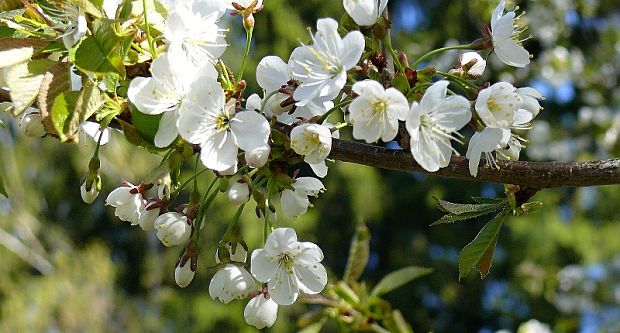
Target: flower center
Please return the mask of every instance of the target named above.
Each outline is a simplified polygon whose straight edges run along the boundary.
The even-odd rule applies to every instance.
[[[215,127],[217,131],[224,131],[228,129],[230,125],[230,121],[229,118],[224,115],[219,115],[221,116],[218,116],[215,122]]]
[[[386,111],[387,107],[387,104],[385,100],[381,99],[376,99],[372,105],[372,109],[375,114],[380,114]]]
[[[294,256],[287,252],[286,252],[279,255],[279,263],[290,273],[292,273],[292,268],[294,261]]]

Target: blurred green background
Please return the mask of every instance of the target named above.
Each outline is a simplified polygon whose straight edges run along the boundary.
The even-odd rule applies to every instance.
[[[315,201],[316,208],[296,221],[279,220],[276,225],[296,227],[301,239],[315,242],[323,249],[331,278],[342,276],[346,262],[349,241],[359,220],[368,224],[372,234],[370,262],[362,278],[373,284],[392,270],[411,264],[434,268],[434,272],[386,296],[417,332],[493,332],[504,329],[515,332],[519,324],[533,318],[548,324],[554,332],[620,332],[620,187],[612,186],[593,188],[544,190],[534,197],[545,203],[545,209],[529,217],[509,219],[502,230],[490,275],[484,281],[474,274],[458,281],[458,251],[477,234],[485,221],[472,221],[432,228],[427,226],[441,215],[433,198],[466,203],[472,195],[502,196],[501,184],[479,184],[340,163],[332,165],[325,181],[328,191]],[[0,169],[10,198],[0,197],[0,332],[256,332],[242,320],[245,302],[237,301],[225,306],[211,300],[208,291],[215,246],[235,210],[222,196],[208,214],[209,219],[203,233],[197,276],[189,287],[180,290],[173,281],[174,265],[181,249],[165,249],[154,235],[114,218],[113,210],[104,206],[104,198],[123,180],[137,182],[158,163],[158,159],[128,144],[117,133],[101,152],[104,189],[95,203],[87,205],[80,200],[79,187],[94,147],[93,143],[61,144],[52,138],[36,139],[20,135],[17,123],[0,113],[8,128],[0,129]],[[533,38],[525,47],[534,55],[533,64],[524,69],[507,68],[491,56],[483,81],[502,80],[539,89],[546,97],[543,110],[531,131],[524,133],[531,142],[522,159],[537,160],[588,160],[620,156],[620,4],[615,0],[530,0],[517,3],[526,14]],[[394,46],[414,59],[432,48],[475,40],[498,2],[494,1],[420,1],[392,0],[389,4],[392,15]],[[246,74],[250,91],[258,90],[251,71],[263,56],[275,54],[286,60],[294,47],[309,40],[308,27],[314,28],[316,18],[328,16],[339,18],[344,12],[340,1],[311,0],[305,1],[265,0],[265,9],[256,16],[255,40]],[[223,57],[232,68],[238,68],[244,42],[240,17],[227,17],[229,48]],[[280,308],[275,326],[265,332],[296,332],[295,322],[309,307],[299,304]],[[241,218],[244,236],[250,248],[260,247],[261,226],[250,208]],[[430,64],[445,70],[451,68],[458,53],[448,53],[432,59]]]

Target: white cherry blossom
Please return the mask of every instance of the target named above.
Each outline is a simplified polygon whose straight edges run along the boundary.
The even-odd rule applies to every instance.
[[[256,76],[258,84],[265,92],[265,98],[269,97],[262,112],[269,118],[276,116],[277,120],[283,123],[291,124],[298,118],[308,119],[315,116],[323,114],[334,106],[334,103],[324,98],[317,98],[302,106],[292,104],[282,108],[281,104],[291,97],[289,95],[276,91],[293,79],[289,72],[287,63],[277,56],[268,56],[261,59],[256,70]],[[247,98],[246,108],[251,110],[255,109],[260,111],[263,101],[258,95],[254,94]]]
[[[62,36],[64,46],[68,49],[70,49],[76,45],[85,35],[88,29],[86,19],[81,9],[76,5],[71,3],[67,3],[67,4],[63,9],[63,13],[65,17],[68,21],[68,25],[65,32]]]
[[[256,286],[256,282],[250,273],[242,267],[234,264],[226,264],[223,268],[219,269],[213,277],[209,285],[209,293],[212,299],[216,300],[218,299],[223,303],[227,304],[234,299],[242,298],[248,295]]]
[[[191,236],[192,228],[188,223],[187,216],[176,212],[169,212],[159,216],[154,223],[154,227],[157,232],[157,235],[163,245],[168,247],[185,244]]]
[[[477,177],[479,161],[483,153],[488,163],[495,165],[495,159],[492,153],[494,150],[499,149],[507,144],[510,139],[510,130],[502,128],[494,128],[488,127],[480,132],[477,132],[471,137],[466,155],[469,161],[469,169],[470,173],[473,177]]]
[[[523,101],[517,92],[517,89],[509,83],[505,82],[498,82],[485,89],[481,90],[476,100],[475,105],[476,112],[479,117],[487,127],[496,128],[509,128],[514,122],[517,110],[519,110]]]
[[[106,199],[106,204],[115,208],[115,215],[121,220],[129,222],[133,225],[137,225],[141,214],[145,207],[146,201],[137,190],[137,187],[130,183],[126,183],[127,186],[123,186],[116,189],[111,192]]]
[[[412,154],[417,163],[427,171],[434,172],[448,165],[453,151],[450,140],[460,141],[452,135],[467,124],[471,118],[470,104],[466,98],[457,95],[447,96],[448,81],[443,80],[435,83],[426,90],[419,104],[414,102],[407,116],[406,123],[407,130],[410,135],[410,145]]]
[[[308,196],[316,196],[325,190],[323,183],[318,179],[311,177],[301,177],[294,180],[294,181],[291,185],[293,189],[283,189],[281,196],[281,205],[284,215],[291,219],[295,218],[306,213],[309,206],[311,206]]]
[[[345,10],[358,25],[365,26],[370,26],[376,23],[378,19],[382,14],[387,5],[388,0],[343,0],[343,5]]]
[[[327,175],[327,167],[325,164],[325,160],[328,156],[331,150],[332,144],[332,134],[329,128],[323,125],[315,124],[301,124],[301,125],[294,127],[290,134],[291,140],[291,148],[298,154],[304,156],[304,161],[309,164],[317,176],[324,177]]]
[[[266,145],[267,146],[261,146],[245,152],[245,158],[247,165],[253,168],[259,168],[263,166],[268,162],[269,156],[271,150],[270,146]]]
[[[246,306],[244,310],[244,317],[247,323],[259,329],[262,329],[266,327],[271,327],[275,323],[277,316],[278,304],[273,301],[272,299],[267,297],[263,294],[259,294],[251,299]]]
[[[516,25],[519,18],[515,19],[516,13],[513,11],[504,14],[505,5],[505,1],[501,0],[493,13],[491,20],[491,37],[495,53],[501,61],[510,66],[519,67],[524,67],[530,63],[530,54],[521,44],[520,36],[524,31]]]
[[[158,130],[153,141],[157,147],[168,147],[178,136],[177,123],[179,116],[179,110],[193,82],[205,80],[215,81],[217,73],[212,64],[206,62],[202,67],[197,67],[188,62],[183,60],[171,53],[164,53],[155,59],[151,67],[152,77],[137,77],[131,81],[128,91],[128,97],[140,112],[151,115],[163,114],[160,121]]]
[[[161,210],[162,209],[158,208],[149,209],[148,205],[141,213],[141,215],[138,221],[138,223],[143,230],[146,231],[150,231],[154,229],[154,226],[155,222],[159,216]]]
[[[357,81],[351,89],[358,95],[349,106],[349,121],[353,127],[353,138],[360,140],[364,140],[369,143],[375,142],[381,139],[385,142],[393,140],[397,134],[398,130],[398,120],[405,120],[405,115],[409,109],[409,105],[407,99],[401,92],[394,88],[384,89],[380,83],[372,80]]]
[[[193,83],[187,98],[187,101],[183,103],[179,121],[179,131],[182,137],[191,143],[199,144],[201,148],[200,157],[202,162],[206,167],[218,171],[224,171],[237,166],[237,155],[239,147],[247,152],[262,147],[268,146],[268,140],[270,133],[270,126],[266,119],[258,113],[253,111],[247,111],[235,112],[236,101],[232,99],[226,102],[224,92],[217,81],[210,80]]]
[[[185,56],[187,60],[197,66],[204,65],[207,61],[214,62],[223,54],[227,46],[225,39],[225,35],[226,29],[219,28],[218,21],[224,13],[224,9],[219,1],[205,1],[196,0],[192,1],[182,1],[178,2],[173,11],[169,13],[167,22],[164,32],[165,41],[169,44],[169,51],[181,54]]]
[[[330,18],[317,20],[317,31],[313,37],[313,44],[299,47],[292,52],[288,66],[290,76],[301,83],[293,94],[298,106],[303,106],[318,98],[324,101],[334,99],[340,92],[347,80],[346,71],[355,66],[359,60],[364,49],[365,44],[363,35],[358,31],[349,32],[343,39],[338,33],[338,23]]]
[[[267,283],[269,295],[274,302],[280,305],[290,305],[296,301],[300,291],[309,294],[316,294],[321,292],[327,283],[327,274],[324,266],[320,263],[323,259],[323,254],[321,250],[316,244],[309,242],[298,242],[295,230],[290,228],[277,228],[267,238],[264,248],[253,251],[251,261],[251,272],[258,281]]]

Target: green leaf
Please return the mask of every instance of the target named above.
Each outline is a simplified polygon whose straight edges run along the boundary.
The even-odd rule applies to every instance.
[[[93,35],[88,37],[81,42],[74,54],[74,62],[77,67],[84,72],[88,73],[97,74],[116,73],[124,78],[126,74],[125,69],[120,53],[120,44],[119,39],[114,30],[112,21],[105,19],[98,19],[93,22]]]
[[[356,232],[351,242],[349,255],[343,279],[346,283],[351,284],[359,279],[363,272],[368,262],[369,254],[370,232],[365,224],[360,224],[357,228]]]
[[[2,127],[2,128],[6,127],[5,123],[1,120],[0,121],[0,127]]]
[[[453,214],[459,215],[467,213],[482,212],[492,210],[496,210],[506,205],[505,199],[499,202],[493,203],[469,204],[465,204],[453,203],[446,201],[438,199],[438,206],[442,211]]]
[[[25,109],[31,105],[39,93],[39,89],[43,80],[44,76],[47,71],[55,62],[45,59],[41,59],[15,65],[10,68],[6,76],[6,81],[10,90],[10,94],[14,107],[12,111],[13,116],[19,116]]]
[[[395,88],[402,92],[403,94],[407,94],[408,91],[410,87],[409,88],[409,83],[407,78],[403,73],[400,73],[396,74],[393,80],[393,84]]]
[[[0,195],[2,195],[7,198],[8,198],[8,194],[7,194],[3,180],[3,179],[0,175]]]
[[[87,120],[97,111],[102,107],[104,103],[104,99],[97,85],[91,79],[86,79],[83,88],[77,101],[76,106],[75,112],[79,117],[79,124]]]
[[[51,111],[51,118],[54,127],[59,136],[61,141],[76,141],[77,131],[79,127],[79,121],[75,121],[73,116],[75,112],[75,108],[79,97],[79,92],[68,91],[59,94],[55,99]]]
[[[431,226],[436,226],[436,225],[452,223],[467,220],[474,219],[474,218],[489,214],[498,210],[497,208],[488,210],[459,214],[460,215],[454,214],[447,214],[443,216],[438,220],[429,225]]]
[[[155,115],[150,115],[143,113],[132,107],[131,109],[132,113],[132,121],[133,125],[143,138],[147,140],[152,144],[159,127],[159,123],[163,114]]]
[[[485,225],[473,240],[462,249],[459,255],[459,279],[467,276],[472,269],[475,268],[481,273],[482,279],[488,274],[491,264],[492,257],[500,230],[504,220],[510,211],[510,209],[505,209]]]
[[[433,269],[414,266],[410,266],[392,272],[385,276],[374,288],[371,293],[371,296],[380,296],[406,284],[411,281],[422,276],[429,274],[433,271]]]
[[[121,125],[123,131],[126,139],[131,143],[138,146],[145,148],[153,153],[160,153],[166,151],[165,149],[159,148],[152,143],[145,139],[136,128],[132,125],[122,120],[117,119]]]
[[[29,39],[7,38],[0,38],[0,68],[12,66],[21,63],[30,59],[34,53],[44,48],[50,42],[38,39]]]

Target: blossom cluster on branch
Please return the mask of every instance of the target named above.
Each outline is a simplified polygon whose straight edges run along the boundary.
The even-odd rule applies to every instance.
[[[352,127],[352,138],[370,143],[394,141],[409,151],[420,166],[431,173],[446,167],[459,150],[453,147],[453,141],[462,145],[468,140],[459,132],[467,125],[474,131],[466,150],[471,175],[476,177],[482,155],[487,167],[498,168],[497,160],[516,160],[527,143],[518,132],[530,128],[530,122],[540,112],[542,95],[531,87],[516,88],[508,82],[477,84],[485,68],[489,50],[508,66],[526,67],[531,57],[522,45],[526,29],[513,11],[505,13],[504,0],[500,1],[481,37],[473,43],[429,51],[410,65],[405,54],[394,51],[389,33],[391,23],[385,14],[388,0],[342,1],[346,13],[340,23],[330,18],[319,19],[308,43],[293,49],[287,62],[276,56],[263,57],[256,69],[256,81],[264,93],[245,96],[244,69],[251,45],[255,20],[263,7],[262,1],[189,0],[170,4],[157,1],[133,5],[112,1],[66,1],[43,2],[32,9],[39,27],[25,26],[18,20],[5,20],[13,35],[0,39],[0,64],[3,89],[9,92],[12,102],[5,110],[20,118],[25,135],[54,137],[66,142],[78,142],[80,131],[89,132],[97,144],[81,189],[83,200],[92,204],[101,189],[99,149],[108,140],[110,127],[116,128],[131,143],[162,156],[162,162],[149,177],[135,185],[128,182],[109,193],[105,202],[119,219],[156,233],[163,245],[185,247],[173,271],[177,284],[182,287],[189,285],[197,271],[200,235],[210,206],[218,194],[225,191],[231,204],[239,207],[218,247],[215,266],[217,270],[208,289],[213,299],[226,303],[239,298],[250,298],[243,315],[248,323],[259,328],[274,325],[278,306],[292,305],[301,294],[311,295],[321,293],[328,283],[322,252],[316,244],[298,241],[295,230],[283,227],[278,211],[290,220],[304,214],[312,205],[308,197],[316,197],[326,190],[320,178],[326,177],[333,138],[339,138],[341,128]],[[233,71],[222,59],[228,46],[223,17],[226,13],[241,17],[248,41],[240,69]],[[250,200],[255,203],[257,216],[262,222],[264,247],[252,251],[248,272],[247,252],[239,217]],[[452,70],[446,73],[425,65],[425,59],[449,49],[475,50],[459,55]],[[197,155],[194,172],[181,183],[183,162]],[[317,177],[298,177],[298,166],[302,162],[308,164]],[[143,76],[129,75],[129,69],[146,63],[150,72]],[[200,188],[195,184],[209,171],[215,178],[208,188]],[[278,123],[292,126],[290,133],[278,130]],[[190,192],[189,200],[182,202],[181,192]]]

